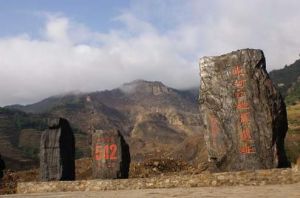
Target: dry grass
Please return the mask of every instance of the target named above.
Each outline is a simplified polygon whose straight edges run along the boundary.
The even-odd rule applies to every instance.
[[[294,105],[291,105],[287,107],[288,118],[289,126],[289,130],[286,139],[286,148],[287,154],[289,158],[292,163],[296,163],[297,158],[299,158],[300,154],[300,102],[299,102]]]
[[[36,169],[32,169],[34,170],[22,171],[14,172],[9,170],[5,171],[2,185],[0,189],[0,194],[11,194],[16,193],[17,182],[21,182],[38,181],[38,170]]]

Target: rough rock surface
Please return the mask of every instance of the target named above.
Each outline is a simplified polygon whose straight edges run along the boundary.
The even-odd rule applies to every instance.
[[[48,129],[43,132],[41,137],[40,152],[40,176],[42,181],[61,180],[75,180],[75,142],[73,133],[71,128],[67,120],[62,118],[56,118],[54,119],[49,119],[48,124]]]
[[[129,169],[131,160],[130,156],[129,147],[120,132],[116,130],[96,130],[92,136],[92,166],[93,178],[104,179],[128,178]]]
[[[284,148],[284,139],[288,128],[286,110],[284,102],[280,94],[275,88],[267,73],[264,54],[261,50],[245,49],[229,53],[224,55],[211,57],[204,57],[200,59],[200,75],[201,79],[199,103],[201,112],[205,126],[205,139],[212,171],[228,171],[239,170],[262,169],[278,167],[286,167],[291,166],[287,159]]]

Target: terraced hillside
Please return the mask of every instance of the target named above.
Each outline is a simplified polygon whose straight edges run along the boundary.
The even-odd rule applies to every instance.
[[[286,147],[288,155],[292,162],[295,162],[300,155],[300,102],[299,100],[296,104],[288,106],[287,108],[289,124],[289,129],[286,140]]]
[[[20,139],[20,134],[24,133],[23,129],[28,128],[34,129],[38,135],[43,128],[43,122],[39,116],[26,114],[26,113],[14,110],[11,110],[0,108],[0,152],[6,162],[8,167],[12,167],[14,169],[25,169],[33,166],[37,164],[35,159],[34,159],[37,154],[30,151],[31,145],[29,146],[23,145],[23,143]],[[29,135],[25,130],[26,136]],[[30,141],[27,142],[30,144]]]
[[[289,94],[289,89],[295,84],[297,80],[300,76],[300,60],[296,60],[293,64],[289,65],[286,65],[284,68],[276,70],[271,71],[270,74],[269,74],[274,83],[279,89],[282,95],[285,97]]]

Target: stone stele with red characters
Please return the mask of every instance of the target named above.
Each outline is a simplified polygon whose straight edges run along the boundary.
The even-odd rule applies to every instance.
[[[200,59],[200,94],[199,98],[200,112],[202,116],[205,127],[204,135],[208,151],[210,164],[218,171],[230,171],[249,170],[288,167],[290,166],[285,153],[284,146],[284,140],[287,130],[287,117],[285,104],[280,94],[274,86],[266,70],[265,58],[262,50],[248,49],[244,49],[220,56],[204,57]]]
[[[92,135],[92,162],[93,178],[98,179],[111,179],[124,178],[128,178],[129,168],[130,164],[130,160],[129,146],[125,141],[121,133],[117,130],[95,130]]]

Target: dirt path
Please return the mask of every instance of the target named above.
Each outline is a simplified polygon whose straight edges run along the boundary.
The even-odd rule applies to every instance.
[[[289,198],[300,198],[300,183],[295,183],[297,184],[281,185],[252,186],[219,187],[208,187],[186,188],[155,189],[128,190],[110,191],[88,192],[68,192],[48,193],[26,194],[19,194],[3,196],[2,197],[12,198],[14,197],[18,198],[29,197],[48,197],[52,198],[67,197],[75,198],[84,197],[113,197],[132,198],[149,197],[153,198],[160,197],[185,197],[183,198],[202,197],[218,198],[222,197],[239,198],[241,197],[246,198],[254,197],[257,198],[273,197],[271,198],[280,198],[284,197]]]

